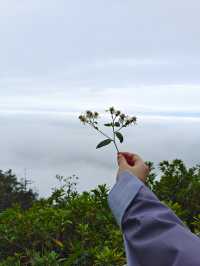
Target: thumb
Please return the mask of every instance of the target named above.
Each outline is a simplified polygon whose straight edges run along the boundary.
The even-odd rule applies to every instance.
[[[122,154],[118,153],[118,157],[117,155],[118,159],[119,170],[120,169],[124,169],[129,168],[129,166],[125,158]]]

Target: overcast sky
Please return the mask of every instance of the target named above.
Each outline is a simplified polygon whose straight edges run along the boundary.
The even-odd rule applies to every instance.
[[[125,142],[119,149],[140,153],[146,160],[157,162],[165,159],[170,160],[177,158],[183,159],[188,166],[200,163],[199,153],[200,147],[200,77],[199,73],[200,61],[200,16],[200,0],[178,0],[174,1],[146,0],[135,1],[131,0],[75,0],[71,1],[61,0],[7,0],[0,3],[0,128],[1,135],[0,142],[1,151],[0,170],[12,169],[20,177],[24,177],[24,171],[26,167],[28,177],[33,180],[41,196],[48,196],[56,182],[55,175],[60,174],[68,176],[74,174],[79,176],[79,190],[91,189],[101,183],[114,184],[116,169],[115,151],[113,147],[106,147],[96,152],[95,146],[102,138],[90,129],[81,125],[76,117],[87,109],[96,110],[101,113],[111,105],[127,113],[138,117],[138,125],[125,131]]]

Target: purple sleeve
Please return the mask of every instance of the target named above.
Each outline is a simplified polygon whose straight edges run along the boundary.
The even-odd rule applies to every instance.
[[[161,203],[158,199],[144,184],[142,185],[138,178],[132,175],[126,171],[121,174],[116,184],[111,191],[108,199],[110,207],[121,228],[123,235],[127,258],[128,266],[200,266],[200,238],[190,232],[181,221],[168,207]],[[133,191],[132,200],[130,199],[131,191]],[[123,202],[122,209],[120,204],[121,200]],[[125,201],[128,195],[129,195],[126,204]],[[126,182],[122,181],[125,176]],[[116,214],[121,213],[117,217]],[[127,181],[129,185],[127,187]]]

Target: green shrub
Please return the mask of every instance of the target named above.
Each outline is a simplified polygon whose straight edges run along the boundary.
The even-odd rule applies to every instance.
[[[109,208],[107,198],[108,198],[109,188],[105,185],[100,185],[96,188],[88,192],[77,193],[76,188],[76,176],[66,178],[62,176],[56,176],[60,182],[60,186],[52,191],[52,195],[46,199],[35,200],[30,208],[26,209],[19,204],[5,210],[0,213],[0,266],[17,266],[21,265],[32,266],[59,266],[123,266],[126,262],[122,234]],[[192,231],[200,236],[200,205],[199,201],[200,179],[200,166],[187,169],[181,160],[175,160],[170,163],[166,161],[160,163],[159,180],[152,163],[149,163],[151,171],[147,180],[147,184],[156,195],[175,212]]]
[[[0,214],[0,258],[3,264],[1,265],[18,265],[20,261],[22,265],[26,265],[27,261],[30,265],[97,265],[121,265],[125,260],[122,235],[109,209],[107,201],[108,189],[105,185],[101,185],[92,191],[79,194],[74,191],[68,192],[67,195],[62,193],[63,187],[59,190],[55,190],[49,199],[37,201],[32,207],[27,210],[23,210],[17,205],[13,208],[8,209]]]

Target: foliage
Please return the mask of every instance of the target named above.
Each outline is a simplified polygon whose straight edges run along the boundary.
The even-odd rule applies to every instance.
[[[23,256],[19,254],[16,253],[15,255],[11,257],[7,257],[1,264],[0,262],[0,266],[6,266],[11,265],[16,266],[25,265],[44,266],[59,266],[61,262],[62,264],[62,259],[59,259],[57,253],[53,251],[51,252],[47,252],[42,255],[41,255],[37,252],[33,252],[27,251],[27,254]]]
[[[152,163],[150,163],[151,167],[151,171],[147,183],[151,189],[158,197],[162,201],[163,201],[176,212],[176,213],[187,225],[193,232],[195,228],[193,223],[195,219],[200,213],[200,202],[199,198],[200,184],[200,165],[196,165],[195,167],[187,168],[183,162],[183,161],[176,159],[171,162],[165,161],[160,162],[159,167],[159,179],[156,179],[157,174],[155,173],[155,169]]]
[[[195,218],[193,223],[194,227],[194,230],[195,234],[199,236],[200,238],[200,214],[196,217]]]
[[[11,169],[5,172],[4,173],[1,169],[0,172],[0,212],[12,206],[12,205],[17,203],[24,209],[31,207],[32,203],[36,200],[37,196],[37,194],[32,191],[32,189],[27,190],[26,186],[27,185],[23,183],[18,181],[16,176],[13,174]]]
[[[31,208],[25,209],[19,204],[5,210],[0,213],[0,266],[39,265],[56,266],[60,265],[69,266],[123,266],[126,262],[122,235],[108,206],[107,197],[108,199],[109,188],[105,185],[100,185],[96,188],[87,192],[78,193],[76,189],[77,180],[77,176],[66,177],[57,175],[57,178],[60,183],[59,187],[54,189],[50,198],[35,200]],[[151,170],[146,183],[155,194],[176,213],[193,232],[200,236],[200,214],[199,210],[200,168],[198,165],[188,169],[181,160],[175,160],[171,162],[164,161],[159,164],[158,172],[152,162],[147,162]]]
[[[123,248],[123,241],[121,233],[109,209],[107,201],[108,189],[105,185],[99,185],[96,189],[78,194],[75,189],[75,183],[72,177],[69,178],[59,177],[62,183],[61,187],[55,190],[49,199],[43,199],[36,201],[30,209],[24,210],[18,206],[5,210],[0,216],[0,261],[2,261],[2,265],[71,265],[123,265],[125,261],[125,256]]]

